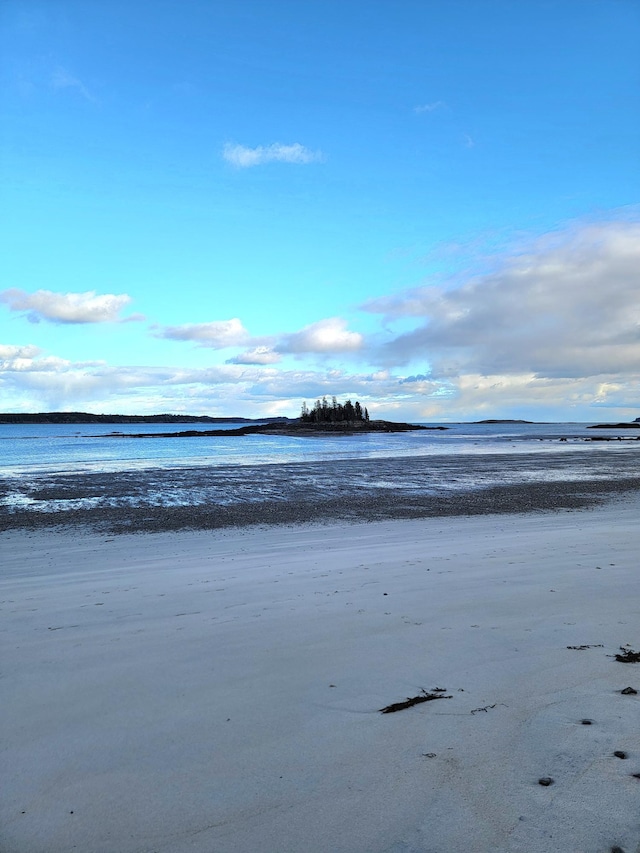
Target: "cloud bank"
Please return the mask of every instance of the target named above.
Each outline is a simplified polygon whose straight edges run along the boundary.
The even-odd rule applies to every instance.
[[[302,401],[335,394],[342,399],[350,397],[368,402],[371,413],[394,412],[407,397],[407,387],[402,378],[387,372],[355,372],[333,367],[322,369],[282,369],[267,365],[225,364],[202,368],[185,368],[178,366],[116,366],[98,362],[73,362],[53,355],[44,357],[34,349],[31,358],[24,359],[20,364],[7,365],[0,379],[4,393],[19,392],[23,404],[12,408],[17,411],[85,409],[92,411],[127,411],[150,412],[167,411],[237,415],[298,414]],[[434,383],[420,382],[416,390],[426,394],[438,389]],[[407,377],[407,382],[413,385],[416,377]]]
[[[380,355],[386,365],[402,365],[416,359],[428,359],[434,377],[450,380],[468,374],[487,376],[531,375],[538,378],[571,379],[640,371],[640,224],[621,223],[588,226],[541,240],[524,254],[507,259],[498,269],[453,288],[423,286],[369,302],[364,309],[390,318],[411,317],[419,319],[419,327],[388,342]]]
[[[306,164],[323,161],[324,157],[320,151],[312,151],[299,143],[287,144],[275,143],[267,146],[247,147],[239,144],[227,143],[223,149],[222,156],[229,163],[238,168],[248,168],[274,162],[294,164]]]
[[[0,344],[0,390],[5,401],[18,400],[15,410],[71,407],[141,412],[168,411],[237,415],[297,414],[301,401],[328,395],[357,398],[376,416],[410,420],[472,420],[484,417],[523,417],[536,420],[558,420],[629,419],[640,415],[640,222],[623,221],[573,226],[492,259],[483,259],[483,274],[457,274],[438,286],[426,284],[372,300],[361,308],[380,319],[380,330],[366,336],[351,330],[345,317],[329,317],[293,332],[253,337],[239,318],[172,326],[151,326],[150,333],[158,338],[187,342],[212,350],[236,349],[221,363],[201,367],[114,365],[99,361],[73,361],[41,350],[42,341]],[[41,290],[31,295],[15,290],[1,294],[10,309],[54,322],[113,322],[129,299],[127,295],[98,297],[93,293],[64,295]],[[596,410],[609,408],[607,416]]]

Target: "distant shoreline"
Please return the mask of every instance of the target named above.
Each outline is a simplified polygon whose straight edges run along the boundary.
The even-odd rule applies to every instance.
[[[0,413],[0,424],[88,424],[177,423],[247,423],[245,424],[286,422],[290,419],[285,417],[265,418],[219,417],[172,414],[143,415],[97,414],[81,412],[46,412],[42,413]]]
[[[300,419],[283,416],[259,418],[235,417],[218,417],[203,415],[169,414],[165,413],[151,415],[97,414],[85,412],[66,411],[60,412],[17,413],[0,413],[0,425],[59,424],[65,425],[80,424],[239,424],[247,425],[232,430],[190,431],[159,433],[122,434],[122,437],[174,437],[218,435],[230,436],[257,433],[270,434],[272,430],[276,434],[310,435],[329,432],[348,434],[356,432],[394,432],[420,430],[446,430],[460,423],[479,425],[535,425],[548,422],[539,422],[520,419],[489,419],[465,422],[452,422],[448,425],[430,425],[382,420],[326,423],[301,422]],[[587,429],[640,429],[640,420],[631,422],[584,424]]]
[[[382,420],[358,420],[327,422],[311,422],[284,417],[276,417],[257,419],[237,417],[219,417],[166,414],[150,415],[116,415],[75,412],[49,412],[32,414],[16,413],[0,413],[0,424],[22,425],[35,424],[105,424],[244,424],[238,428],[202,430],[186,430],[146,433],[124,433],[116,431],[93,437],[123,438],[139,438],[234,437],[258,434],[310,437],[321,435],[350,435],[362,433],[392,433],[425,430],[445,431],[450,427],[439,425],[434,426]]]

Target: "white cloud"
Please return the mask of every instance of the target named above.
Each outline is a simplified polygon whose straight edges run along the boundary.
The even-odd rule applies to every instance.
[[[42,352],[36,345],[8,345],[0,344],[0,361],[5,364],[16,359],[32,359]]]
[[[251,336],[239,318],[222,321],[166,327],[154,326],[151,330],[155,337],[175,340],[190,341],[204,347],[215,349],[246,346],[250,348],[226,360],[226,364],[249,365],[269,365],[278,363],[284,354],[297,354],[312,353],[325,355],[354,352],[362,348],[364,341],[362,334],[350,331],[345,320],[335,317],[311,324],[296,332],[267,336]]]
[[[39,322],[45,320],[56,323],[86,323],[119,322],[145,319],[140,315],[133,315],[127,318],[119,318],[119,312],[133,300],[126,294],[109,294],[97,295],[95,291],[79,293],[57,293],[46,290],[39,290],[32,294],[18,289],[9,289],[0,293],[0,300],[6,303],[12,311],[20,311],[27,312],[28,319],[32,322]]]
[[[198,324],[187,324],[179,326],[155,327],[153,333],[156,337],[169,339],[195,342],[201,346],[216,349],[221,349],[233,346],[241,346],[247,344],[249,340],[249,334],[238,318],[222,321],[216,321]]]
[[[323,354],[353,352],[359,350],[363,344],[363,337],[359,333],[348,331],[346,321],[337,317],[323,320],[310,325],[295,333],[283,336],[281,340],[275,348],[280,352],[297,353],[318,353]]]
[[[96,99],[83,83],[81,80],[71,74],[63,68],[59,67],[53,73],[51,77],[51,86],[55,89],[71,89],[76,91],[86,100],[95,103]]]
[[[263,365],[269,365],[277,363],[281,360],[281,355],[268,346],[259,346],[244,352],[234,357],[227,360],[226,364]]]
[[[437,110],[446,107],[445,103],[439,100],[434,102],[416,106],[414,108],[414,113],[419,114],[429,113]]]
[[[37,359],[25,358],[14,359],[8,369],[16,372],[27,373],[55,373],[64,372],[72,366],[71,361],[54,356],[46,356]],[[74,368],[80,368],[81,364],[76,364]]]
[[[41,349],[32,345],[22,346],[0,346],[0,374],[4,380],[12,373],[40,373],[63,372],[69,370],[99,370],[105,367],[103,361],[93,361],[73,362],[54,355],[44,355]]]
[[[448,379],[468,373],[487,375],[533,374],[538,377],[557,378],[593,377],[608,374],[630,374],[640,371],[640,224],[619,223],[587,226],[546,237],[520,255],[507,258],[498,269],[454,287],[423,287],[370,302],[364,309],[383,314],[388,318],[408,316],[423,318],[422,326],[387,343],[381,356],[383,363],[399,365],[418,358],[431,364],[434,376]]]
[[[362,335],[348,330],[346,321],[340,318],[330,318],[311,324],[296,332],[269,336],[251,336],[238,317],[230,320],[196,324],[188,324],[172,327],[152,327],[152,333],[155,337],[194,342],[203,347],[222,349],[227,347],[246,346],[251,348],[226,360],[226,364],[249,365],[269,365],[278,363],[284,354],[297,354],[312,353],[324,355],[353,352],[362,348],[364,340]]]
[[[222,156],[227,162],[239,168],[247,168],[272,162],[277,162],[295,164],[306,164],[323,161],[324,157],[320,151],[312,151],[299,143],[295,143],[287,145],[279,143],[251,148],[238,144],[228,143],[224,146]]]

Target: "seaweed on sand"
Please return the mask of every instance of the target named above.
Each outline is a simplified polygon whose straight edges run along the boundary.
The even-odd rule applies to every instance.
[[[632,649],[627,649],[623,647],[620,647],[621,654],[616,654],[615,657],[616,661],[626,663],[640,663],[640,652],[633,651]]]
[[[414,697],[408,697],[405,701],[394,703],[379,709],[381,713],[392,713],[429,701],[440,699],[449,699],[453,697],[445,695],[446,690],[443,688],[434,688],[432,692],[428,692],[423,689],[420,694]]]

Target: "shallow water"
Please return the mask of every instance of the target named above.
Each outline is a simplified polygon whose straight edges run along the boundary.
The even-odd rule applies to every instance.
[[[621,441],[588,441],[595,436],[617,437],[617,431],[587,429],[587,424],[449,424],[446,431],[429,430],[406,433],[305,437],[248,435],[169,438],[132,438],[132,433],[179,431],[182,425],[147,424],[115,425],[113,434],[107,425],[0,425],[0,506],[5,511],[22,510],[46,512],[105,507],[148,506],[162,507],[216,505],[293,500],[303,492],[320,500],[395,493],[400,496],[445,494],[506,485],[567,481],[624,479],[640,476],[640,446],[635,430],[622,431]],[[198,431],[212,428],[208,424],[196,424]]]
[[[290,462],[413,456],[507,453],[563,453],[570,448],[588,451],[593,437],[619,435],[615,431],[587,429],[588,424],[441,424],[448,429],[397,433],[375,433],[348,435],[319,435],[315,437],[256,435],[221,437],[216,436],[161,438],[155,437],[135,438],[130,436],[143,432],[150,434],[186,430],[204,432],[213,428],[208,424],[144,424],[90,425],[45,424],[23,425],[0,425],[0,471],[6,476],[61,473],[138,470],[146,468],[215,467],[222,465],[257,465]],[[640,430],[622,431],[622,438],[629,439],[640,435]],[[222,424],[219,429],[232,429],[243,424]]]

